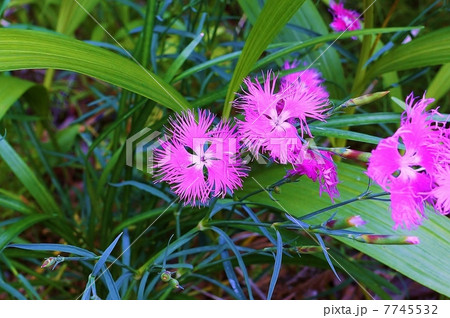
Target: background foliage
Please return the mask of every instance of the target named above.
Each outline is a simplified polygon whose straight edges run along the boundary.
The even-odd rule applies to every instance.
[[[306,231],[287,229],[286,211],[297,217],[331,206],[327,197],[319,198],[317,187],[306,180],[282,186],[274,201],[264,192],[244,199],[259,188],[255,180],[265,187],[284,177],[285,167],[255,165],[242,191],[231,198],[214,201],[209,208],[183,207],[165,185],[154,185],[149,175],[126,164],[126,140],[146,127],[159,132],[171,113],[201,106],[225,117],[237,116],[230,104],[246,75],[258,76],[265,69],[279,70],[284,60],[296,58],[311,63],[322,72],[334,105],[367,92],[390,90],[389,96],[310,127],[319,145],[344,145],[369,152],[380,139],[392,134],[400,120],[401,102],[412,91],[435,98],[441,112],[449,113],[450,32],[443,22],[448,20],[447,1],[346,1],[346,5],[364,13],[365,29],[341,35],[329,32],[328,1],[255,0],[251,1],[199,0],[184,1],[70,0],[10,0],[0,5],[0,127],[3,132],[0,145],[0,298],[35,299],[108,298],[112,299],[291,298],[443,298],[450,296],[450,273],[444,261],[449,255],[449,219],[433,215],[414,233],[394,232],[386,201],[362,200],[326,212],[305,221],[312,225],[320,224],[336,212],[338,217],[360,215],[369,222],[363,231],[385,234],[408,234],[420,237],[419,246],[381,246],[364,244],[334,235],[308,236]],[[341,203],[365,192],[369,180],[355,162],[339,163]],[[60,255],[67,258],[53,269],[40,267],[45,258]],[[401,44],[411,30],[420,28],[419,35],[407,44]],[[160,281],[163,269],[173,272],[169,282]],[[330,249],[325,255],[314,237]],[[369,190],[381,192],[373,186]]]

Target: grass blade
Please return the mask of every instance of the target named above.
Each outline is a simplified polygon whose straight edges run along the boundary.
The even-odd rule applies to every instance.
[[[109,256],[120,238],[123,234],[123,232],[119,234],[115,239],[108,247],[103,253],[99,260],[98,261],[95,265],[93,270],[92,273],[93,276],[97,276]]]
[[[279,231],[276,231],[277,238],[276,245],[276,250],[274,267],[273,272],[270,283],[267,298],[267,300],[270,300],[273,294],[273,293],[278,277],[281,267],[282,258],[283,250],[283,243],[281,235]]]
[[[0,156],[10,168],[12,171],[27,189],[45,213],[52,214],[63,214],[46,187],[41,182],[32,171],[19,156],[4,138],[0,140]]]
[[[220,229],[216,227],[212,226],[211,229],[221,236],[233,252],[235,255],[242,272],[246,283],[249,296],[250,299],[253,299],[251,287],[248,273],[246,269],[245,263],[242,258],[239,251],[238,250],[231,239],[225,232]]]
[[[47,220],[53,216],[48,215],[40,214],[38,215],[33,215],[27,216],[16,222],[5,230],[0,234],[0,252],[6,247],[8,243],[25,230],[35,224],[44,220]]]
[[[223,111],[223,117],[228,119],[231,109],[231,102],[233,101],[235,93],[239,88],[243,79],[252,69],[258,59],[274,38],[278,33],[303,4],[305,0],[267,0],[246,41],[240,57],[238,61],[228,88]]]

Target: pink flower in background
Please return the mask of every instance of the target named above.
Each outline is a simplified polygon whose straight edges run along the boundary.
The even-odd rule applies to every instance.
[[[333,203],[335,198],[339,197],[339,192],[337,189],[338,179],[335,165],[330,153],[325,151],[318,151],[307,149],[305,155],[302,156],[303,162],[294,165],[294,170],[288,170],[286,177],[307,175],[306,176],[315,182],[318,181],[320,186],[320,196],[323,192],[327,192]]]
[[[169,121],[171,127],[167,129],[171,137],[161,142],[161,149],[155,150],[155,165],[157,182],[166,181],[185,204],[206,204],[211,195],[215,197],[224,197],[227,191],[231,191],[242,186],[242,178],[246,176],[247,169],[238,156],[237,141],[237,136],[233,128],[227,123],[221,122],[216,126],[212,126],[215,116],[207,111],[198,110],[198,121],[194,113],[190,111],[177,115]]]
[[[372,154],[369,163],[367,174],[383,188],[391,194],[391,203],[392,217],[395,223],[394,228],[401,227],[411,229],[420,225],[425,217],[425,205],[429,204],[442,214],[450,213],[450,184],[449,180],[450,174],[450,146],[448,128],[436,122],[432,116],[442,116],[435,110],[427,112],[426,107],[434,100],[425,98],[425,94],[421,99],[414,98],[413,93],[406,98],[406,109],[402,116],[401,125],[394,135],[381,141]],[[400,146],[405,150],[399,151]]]
[[[283,164],[296,162],[303,144],[302,136],[305,132],[311,136],[307,123],[307,118],[311,118],[324,121],[328,103],[328,93],[319,85],[322,81],[317,73],[310,73],[304,77],[307,81],[302,81],[302,76],[296,76],[290,84],[288,79],[282,78],[282,89],[276,93],[275,89],[277,77],[270,79],[271,73],[269,72],[264,80],[263,86],[256,79],[254,83],[249,77],[244,82],[247,86],[247,90],[235,102],[235,107],[243,112],[245,119],[238,122],[239,132],[245,147],[257,156],[261,152],[268,152],[271,158]],[[297,130],[300,129],[300,136]]]
[[[360,14],[357,11],[345,9],[342,2],[338,3],[331,0],[330,3],[330,11],[333,16],[333,20],[330,26],[335,32],[352,31],[361,29],[361,22],[359,18]],[[354,36],[352,39],[355,40],[358,38]]]
[[[410,31],[410,35],[407,35],[403,41],[402,40],[402,44],[404,44],[409,43],[412,39],[412,38],[417,36],[420,31],[420,29],[414,29]]]

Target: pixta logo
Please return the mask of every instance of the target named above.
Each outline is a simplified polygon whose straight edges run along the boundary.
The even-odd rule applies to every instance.
[[[153,158],[153,150],[160,146],[159,140],[161,135],[160,131],[154,131],[149,128],[144,128],[126,140],[126,165],[137,169],[146,173],[152,174],[154,165]]]

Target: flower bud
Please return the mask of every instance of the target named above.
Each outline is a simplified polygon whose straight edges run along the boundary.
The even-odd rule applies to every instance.
[[[54,257],[48,257],[50,258],[46,258],[43,263],[42,262],[41,268],[45,268],[50,267],[56,263],[56,258]]]
[[[352,99],[347,100],[346,102],[339,106],[339,108],[343,108],[355,106],[360,106],[368,104],[373,102],[383,97],[389,93],[389,91],[381,91],[383,92],[378,92],[370,94],[363,95]]]
[[[177,289],[184,289],[179,283],[176,279],[171,279],[169,283],[172,288]]]
[[[370,244],[396,245],[412,245],[419,244],[420,242],[419,238],[414,236],[390,235],[371,235],[367,234],[359,235],[349,234],[348,237],[357,241]]]
[[[171,277],[171,273],[168,271],[163,271],[160,276],[161,280],[164,282],[168,282],[172,279]]]
[[[327,150],[346,159],[348,159],[363,162],[368,162],[371,156],[371,153],[345,148],[330,148]]]
[[[279,194],[281,193],[281,188],[279,186],[275,186],[273,189],[274,193]]]
[[[309,254],[322,253],[323,251],[321,247],[319,246],[299,246],[294,249],[300,254]]]
[[[351,227],[358,227],[363,225],[367,223],[367,222],[362,219],[358,214],[357,216],[353,216],[345,218],[342,218],[330,220],[326,222],[325,227],[336,230],[339,229],[343,229]]]

